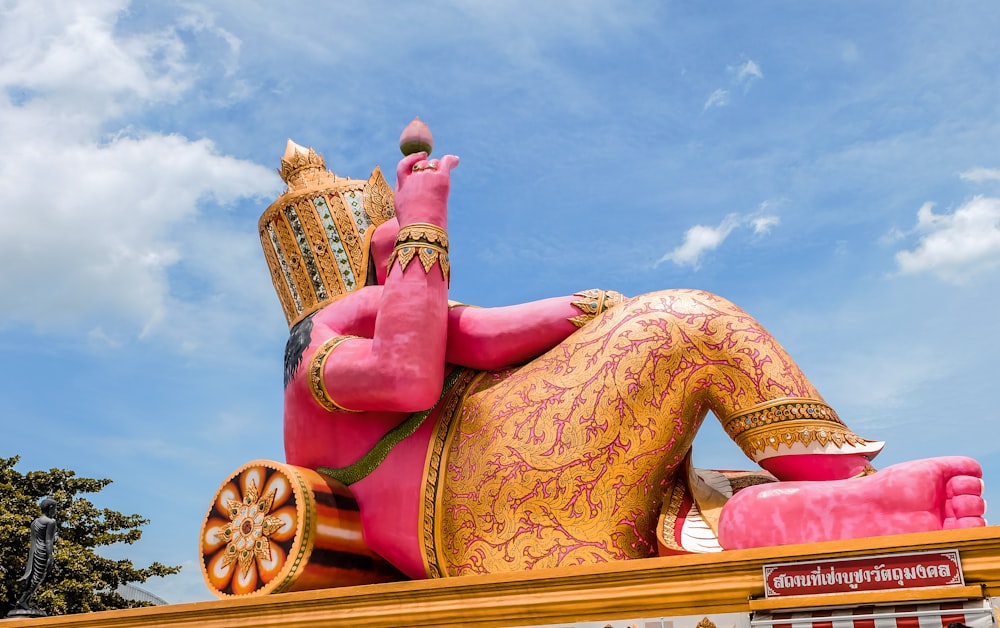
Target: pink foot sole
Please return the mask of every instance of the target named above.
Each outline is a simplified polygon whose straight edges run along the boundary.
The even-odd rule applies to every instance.
[[[724,508],[720,522],[720,542],[725,549],[733,549],[838,540],[914,532],[984,526],[985,509],[980,465],[972,459],[961,457],[942,457],[909,462],[890,466],[868,477],[822,482],[785,482],[751,487],[736,494]]]

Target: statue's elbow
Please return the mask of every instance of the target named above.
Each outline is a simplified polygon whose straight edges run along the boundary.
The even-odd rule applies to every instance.
[[[434,405],[440,394],[440,385],[435,389],[425,385],[408,385],[395,388],[384,397],[379,410],[410,413],[425,410]]]
[[[433,406],[440,396],[442,388],[442,376],[434,368],[415,372],[401,372],[397,370],[383,374],[381,388],[384,392],[383,402],[384,410],[402,412],[415,412],[425,410]]]

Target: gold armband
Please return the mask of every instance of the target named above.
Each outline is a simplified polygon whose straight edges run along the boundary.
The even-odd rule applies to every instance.
[[[622,294],[615,291],[592,289],[576,293],[572,296],[585,297],[581,300],[575,301],[571,304],[581,310],[583,314],[567,319],[577,327],[581,327],[598,315],[622,302],[625,298]]]
[[[322,407],[333,412],[340,412],[355,413],[360,411],[347,409],[335,402],[331,397],[325,384],[323,376],[327,359],[335,348],[345,341],[358,338],[358,336],[346,335],[344,336],[337,336],[323,343],[317,350],[310,363],[308,373],[308,383],[313,397]]]
[[[396,241],[396,245],[391,254],[388,261],[388,273],[391,273],[394,262],[398,260],[401,270],[404,270],[415,257],[419,258],[425,273],[429,273],[432,266],[437,260],[443,279],[447,282],[450,276],[450,260],[448,254],[448,239],[446,231],[440,227],[426,223],[415,223],[401,228]]]
[[[426,243],[435,244],[446,249],[450,248],[447,233],[443,228],[429,223],[414,223],[403,227],[399,230],[396,241],[397,245],[408,243]]]

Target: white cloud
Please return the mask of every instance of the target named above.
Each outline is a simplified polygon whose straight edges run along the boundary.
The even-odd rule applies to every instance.
[[[975,167],[960,174],[961,179],[974,182],[995,181],[1000,181],[1000,169],[993,169],[981,167]]]
[[[888,246],[906,238],[908,234],[904,231],[893,225],[885,234],[879,238],[879,243],[883,245]]]
[[[127,7],[128,2],[107,0],[67,5],[51,1],[4,3],[0,12],[0,85],[10,93],[26,95],[28,101],[52,113],[72,114],[76,123],[86,122],[81,130],[93,130],[93,125],[123,112],[126,107],[141,102],[177,98],[189,85],[183,42],[170,31],[155,32],[133,37],[117,37],[114,30],[116,20]]]
[[[922,233],[915,248],[898,252],[895,257],[901,274],[931,273],[949,281],[961,282],[982,271],[996,266],[1000,261],[1000,198],[977,196],[960,207],[952,214],[934,214],[932,203],[926,203],[918,210],[916,232]]]
[[[224,65],[226,75],[231,76],[239,67],[239,54],[242,47],[242,41],[226,29],[220,27],[216,24],[215,17],[207,7],[192,6],[188,7],[189,13],[180,18],[179,23],[183,28],[194,32],[205,32],[214,37],[223,44],[224,55],[218,60]]]
[[[205,201],[224,206],[244,197],[276,192],[277,178],[270,169],[220,154],[211,141],[123,129],[109,136],[105,132],[123,112],[137,112],[147,104],[173,101],[189,87],[184,44],[172,29],[130,37],[119,37],[114,26],[128,3],[107,1],[40,7],[38,1],[0,4],[0,139],[11,157],[0,162],[0,260],[5,272],[0,275],[0,316],[46,328],[85,324],[113,345],[117,341],[113,323],[147,333],[168,316],[172,303],[169,269],[185,259],[191,234],[198,230]],[[216,261],[205,259],[189,271],[211,279]]]
[[[736,229],[749,226],[755,236],[766,235],[781,222],[777,215],[761,213],[774,205],[773,201],[765,201],[760,204],[759,211],[751,215],[729,214],[716,226],[696,225],[686,230],[682,244],[666,254],[657,261],[656,265],[669,261],[680,266],[698,267],[703,255],[718,248]]]
[[[755,61],[749,59],[736,66],[728,66],[727,70],[730,75],[730,84],[735,87],[741,87],[745,94],[753,83],[763,78],[763,73],[760,67]],[[718,88],[711,93],[703,106],[703,111],[715,107],[720,107],[728,105],[730,100],[730,91],[724,88]]]
[[[752,60],[749,59],[738,67],[736,81],[742,83],[749,83],[763,78],[763,74],[758,64]]]
[[[108,144],[86,143],[66,144],[51,136],[33,137],[34,145],[19,161],[0,163],[0,203],[6,209],[0,216],[0,265],[9,270],[0,276],[0,289],[6,296],[0,310],[9,317],[43,325],[62,324],[93,315],[108,315],[148,330],[163,318],[170,289],[166,271],[179,260],[200,200],[209,198],[224,204],[250,193],[263,194],[273,187],[273,174],[265,168],[220,155],[209,140],[192,141],[176,136],[151,135],[138,138],[120,138]],[[206,273],[213,268],[206,259]],[[22,116],[7,116],[15,122]]]
[[[704,254],[719,247],[736,227],[740,224],[740,218],[735,214],[730,214],[716,227],[697,225],[687,230],[682,244],[659,259],[657,264],[669,261],[681,266],[698,266],[701,258]]]
[[[719,88],[710,94],[703,107],[704,110],[714,107],[718,107],[725,106],[728,102],[729,93],[726,89]]]
[[[779,216],[769,215],[756,217],[751,219],[750,223],[754,231],[755,235],[765,235],[770,233],[771,229],[781,223]]]

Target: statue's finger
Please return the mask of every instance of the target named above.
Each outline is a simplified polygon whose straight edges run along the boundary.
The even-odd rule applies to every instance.
[[[396,190],[398,191],[402,186],[404,181],[411,174],[414,165],[427,157],[427,153],[423,152],[418,152],[406,156],[401,159],[397,166]]]
[[[449,172],[455,167],[459,164],[460,160],[458,156],[453,155],[449,154],[442,157],[439,161],[439,170],[445,172]]]

